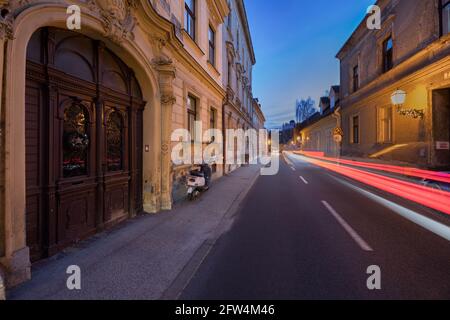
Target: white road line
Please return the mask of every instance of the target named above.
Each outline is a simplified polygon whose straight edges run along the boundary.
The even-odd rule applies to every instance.
[[[291,170],[294,171],[296,171],[296,169],[292,166],[291,165]]]
[[[354,240],[361,248],[361,249],[365,251],[372,252],[373,250],[358,234],[330,205],[326,201],[322,201],[322,203],[335,218],[339,223]]]
[[[307,186],[309,184],[307,180],[302,176],[300,176],[300,178]]]
[[[385,207],[393,211],[408,220],[414,223],[439,236],[448,241],[450,241],[450,227],[448,226],[426,217],[416,212],[399,205],[393,202],[383,198],[375,194],[355,186],[350,183],[330,175],[332,177],[336,180],[354,190],[362,194]]]

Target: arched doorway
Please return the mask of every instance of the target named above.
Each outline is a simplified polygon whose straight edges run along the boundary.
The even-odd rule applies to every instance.
[[[26,235],[32,262],[58,252],[62,249],[103,229],[118,223],[142,211],[143,110],[145,105],[140,87],[132,70],[101,42],[80,34],[56,28],[40,28],[30,39],[27,52],[25,113],[26,163]]]

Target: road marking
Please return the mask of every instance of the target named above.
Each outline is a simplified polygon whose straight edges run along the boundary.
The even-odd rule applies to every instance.
[[[393,202],[383,198],[375,194],[355,186],[348,182],[330,175],[332,177],[336,180],[354,190],[362,194],[385,207],[393,211],[408,220],[445,239],[450,242],[450,227],[448,226],[426,217],[416,212],[406,208]]]
[[[307,186],[309,184],[307,180],[302,176],[300,176],[300,178]]]
[[[297,171],[296,170],[295,168],[291,166],[291,170],[293,171]]]
[[[361,248],[361,249],[365,251],[372,252],[373,250],[358,234],[331,206],[328,202],[324,201],[321,202],[335,218],[339,223],[347,232]]]

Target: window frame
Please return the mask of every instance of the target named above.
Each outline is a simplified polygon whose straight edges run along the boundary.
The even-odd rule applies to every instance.
[[[188,102],[186,107],[187,111],[187,128],[189,132],[191,135],[191,141],[195,140],[196,133],[195,128],[195,121],[197,121],[198,103],[198,98],[193,95],[189,93],[188,96]],[[194,126],[192,129],[191,124],[191,120],[192,116],[194,120]],[[194,103],[194,109],[189,106],[191,105],[189,101],[193,101]]]
[[[394,109],[391,105],[382,106],[377,108],[377,144],[392,144],[394,140]],[[389,128],[388,132],[390,136],[386,137],[386,128]],[[390,119],[390,121],[387,125],[387,119]]]
[[[382,43],[382,69],[383,73],[386,73],[394,68],[394,41],[392,35],[389,35]],[[390,41],[392,44],[391,48],[387,50],[387,45]],[[388,59],[390,59],[390,64],[388,63]]]
[[[217,109],[213,107],[211,107],[210,110],[210,116],[209,121],[210,129],[217,129]]]
[[[353,68],[352,78],[353,82],[352,86],[353,88],[353,92],[355,92],[359,90],[360,86],[359,74],[360,72],[359,68],[359,64],[356,64]],[[357,73],[355,73],[355,72],[356,69]],[[356,74],[356,76],[355,78],[355,74]]]
[[[450,34],[450,29],[448,32],[444,33],[444,10],[448,7],[450,11],[450,0],[447,0],[445,3],[445,0],[439,0],[439,14],[440,28],[439,33],[441,38],[442,37]],[[450,19],[448,22],[450,26]]]
[[[360,144],[360,136],[361,138],[360,132],[360,128],[361,118],[359,114],[355,114],[350,117],[351,126],[351,144]],[[357,119],[357,125],[355,125],[355,119]],[[357,131],[354,130],[357,129]],[[356,136],[355,134],[356,132]]]
[[[209,24],[208,33],[208,62],[213,66],[217,65],[216,64],[216,54],[217,50],[216,49],[216,45],[217,41],[215,40],[217,39],[216,30],[211,26],[213,25]],[[212,43],[211,40],[211,34],[213,36]]]
[[[193,8],[190,8],[187,1],[185,0],[184,2],[185,6],[184,11],[184,17],[185,21],[184,22],[184,29],[189,36],[195,41],[196,39],[196,9],[197,5],[196,0],[192,0]]]

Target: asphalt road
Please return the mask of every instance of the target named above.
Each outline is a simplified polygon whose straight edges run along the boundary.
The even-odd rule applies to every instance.
[[[308,163],[298,156],[291,156],[292,163],[281,162],[279,175],[260,177],[239,210],[234,226],[219,239],[179,298],[195,300],[240,299],[270,300],[275,299],[450,299],[450,241],[444,237],[449,232],[450,218],[421,206],[375,190]],[[367,286],[367,268],[374,265],[381,267],[381,290],[369,290]]]

